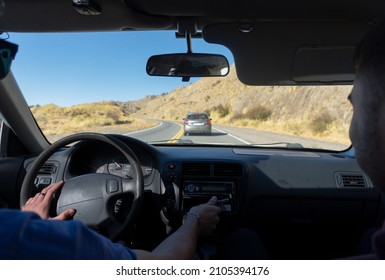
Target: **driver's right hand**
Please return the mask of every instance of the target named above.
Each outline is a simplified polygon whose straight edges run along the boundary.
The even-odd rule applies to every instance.
[[[217,197],[213,196],[207,203],[198,205],[191,208],[189,212],[191,212],[197,214],[199,218],[199,234],[202,236],[206,236],[211,234],[216,228],[220,220],[219,215],[221,212],[221,208],[217,206],[216,205]]]

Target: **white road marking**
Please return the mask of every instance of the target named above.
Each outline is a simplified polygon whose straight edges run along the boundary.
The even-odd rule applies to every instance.
[[[229,136],[241,142],[242,142],[247,145],[251,145],[252,144],[244,140],[243,139],[229,133],[225,131],[219,130],[221,129],[213,128],[215,130],[228,135]]]
[[[162,121],[159,121],[159,124],[156,126],[145,129],[135,131],[124,134],[124,135],[128,135],[142,132],[154,129],[159,127],[164,124],[163,123]]]

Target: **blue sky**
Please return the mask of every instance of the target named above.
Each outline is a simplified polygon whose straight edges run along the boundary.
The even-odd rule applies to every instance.
[[[101,101],[105,100],[128,101],[136,100],[149,95],[157,95],[188,84],[181,81],[181,78],[161,77],[151,77],[146,74],[145,67],[147,60],[151,55],[164,53],[181,52],[187,52],[186,39],[175,39],[175,32],[169,31],[161,32],[143,31],[141,32],[87,33],[34,34],[11,33],[8,40],[19,45],[19,50],[12,65],[12,71],[29,105],[42,105],[51,103],[62,106]],[[231,64],[233,59],[231,52],[223,46],[205,43],[203,39],[192,39],[192,47],[194,52],[220,53],[226,56]],[[190,82],[197,81],[192,78]]]

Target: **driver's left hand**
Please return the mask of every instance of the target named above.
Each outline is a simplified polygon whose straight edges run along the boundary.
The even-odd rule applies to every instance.
[[[38,193],[33,197],[29,198],[25,205],[22,207],[22,211],[31,211],[36,213],[43,219],[65,220],[72,219],[76,213],[76,209],[68,209],[59,215],[55,217],[49,218],[49,211],[52,199],[55,193],[63,186],[64,182],[60,181],[49,186],[45,188],[39,193]]]

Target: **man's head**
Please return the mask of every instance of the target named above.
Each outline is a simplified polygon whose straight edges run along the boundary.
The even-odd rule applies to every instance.
[[[385,192],[385,23],[381,23],[370,31],[361,42],[357,49],[355,57],[356,75],[354,86],[349,98],[352,103],[354,110],[350,128],[350,137],[356,152],[357,159],[360,166],[369,176],[374,184]]]

